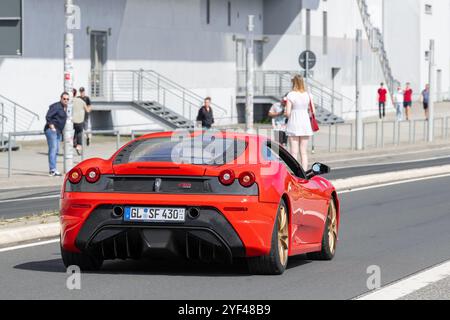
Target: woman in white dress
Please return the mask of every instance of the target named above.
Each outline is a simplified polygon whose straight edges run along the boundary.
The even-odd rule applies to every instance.
[[[287,96],[286,115],[288,118],[288,123],[286,131],[288,138],[289,136],[290,151],[293,157],[298,160],[299,158],[299,152],[301,157],[301,164],[304,170],[308,170],[308,144],[309,140],[313,135],[309,112],[309,106],[311,102],[313,113],[315,113],[315,108],[310,94],[306,91],[305,84],[303,77],[297,75],[292,80],[293,90]]]

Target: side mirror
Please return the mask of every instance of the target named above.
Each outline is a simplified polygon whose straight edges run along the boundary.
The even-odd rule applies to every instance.
[[[321,163],[315,163],[312,167],[312,169],[307,172],[307,177],[310,178],[317,176],[328,174],[331,172],[331,168],[328,166]]]

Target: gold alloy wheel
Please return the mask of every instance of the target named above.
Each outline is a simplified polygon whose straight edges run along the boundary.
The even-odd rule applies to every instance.
[[[287,262],[288,256],[289,243],[288,230],[288,221],[286,209],[283,205],[282,207],[281,205],[278,217],[278,248],[280,261],[283,266],[285,266]]]
[[[334,254],[336,248],[337,238],[337,216],[334,201],[331,201],[331,202],[328,215],[328,235],[329,247],[332,254]]]

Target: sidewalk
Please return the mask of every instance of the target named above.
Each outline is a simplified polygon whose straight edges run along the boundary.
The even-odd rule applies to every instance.
[[[325,151],[318,152],[310,156],[310,163],[321,162],[329,165],[333,168],[347,167],[353,165],[371,165],[395,162],[428,159],[438,157],[450,156],[450,141],[443,142],[441,141],[431,144],[420,143],[415,145],[393,146],[382,149],[372,149],[359,152],[353,151],[349,151],[334,153],[329,153]],[[20,188],[51,186],[60,186],[63,181],[63,177],[48,177],[46,144],[43,140],[42,142],[24,143],[21,151],[13,152],[13,176],[8,179],[7,174],[7,153],[0,153],[0,190]],[[116,148],[115,138],[101,137],[96,137],[93,144],[88,148],[86,158],[94,157],[109,158],[114,152]],[[58,167],[61,171],[64,165],[61,155],[58,159]],[[75,154],[74,158],[76,164],[80,161],[80,157]],[[122,144],[130,140],[122,138]]]
[[[353,165],[378,164],[396,161],[402,161],[446,156],[450,155],[450,138],[436,140],[432,145],[418,139],[416,144],[409,144],[405,142],[398,146],[386,143],[384,148],[371,148],[358,152],[350,150],[350,134],[342,129],[338,137],[340,144],[349,144],[338,152],[329,152],[326,143],[318,144],[315,153],[310,155],[310,163],[321,162],[337,167]],[[12,166],[13,177],[7,178],[8,153],[0,153],[0,190],[44,186],[60,186],[63,181],[62,177],[57,178],[48,176],[47,144],[45,140],[19,142],[22,150],[12,153]],[[112,156],[116,149],[115,137],[95,136],[91,145],[86,150],[85,159],[94,157],[107,158]],[[436,116],[450,115],[450,103],[442,103],[437,105]],[[423,110],[417,103],[413,108],[413,119],[423,118]],[[374,139],[376,130],[367,130],[367,140]],[[58,159],[58,169],[63,172],[63,160],[61,155]],[[130,137],[121,137],[121,145],[130,141]],[[81,158],[74,152],[74,164],[80,162]],[[389,114],[388,119],[393,119],[394,115]],[[322,136],[328,137],[326,132],[322,132]],[[321,140],[319,135],[316,140]],[[365,121],[372,121],[372,118]]]
[[[12,152],[12,177],[8,179],[8,152],[0,153],[0,190],[31,187],[46,186],[60,186],[63,181],[63,177],[48,177],[48,161],[47,144],[45,140],[39,140],[37,141],[31,141],[19,142],[21,149],[20,151]],[[85,159],[96,157],[107,158],[111,157],[116,150],[116,137],[94,136],[92,145],[86,148]],[[60,172],[63,172],[63,145],[61,144],[57,165]],[[77,155],[74,149],[74,164],[81,162],[81,157]],[[121,137],[121,143],[122,145],[130,141],[130,137]]]

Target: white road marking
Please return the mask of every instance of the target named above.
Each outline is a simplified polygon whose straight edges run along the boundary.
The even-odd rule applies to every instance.
[[[52,195],[36,197],[25,198],[6,200],[2,200],[1,199],[0,204],[6,203],[9,203],[18,202],[35,200],[50,199],[58,198],[61,196],[58,194],[56,195]]]
[[[389,186],[404,184],[415,182],[422,181],[437,179],[441,178],[450,177],[450,174],[442,174],[444,175],[439,175],[428,177],[416,178],[387,183],[371,185],[372,186],[363,187],[352,189],[340,191],[338,191],[338,195],[341,194],[351,193],[361,191],[379,188]]]
[[[59,242],[61,240],[59,239],[54,239],[50,240],[31,243],[27,244],[4,248],[0,248],[0,253],[6,252],[28,248],[32,247],[45,245]]]
[[[406,278],[393,283],[375,291],[356,298],[355,300],[396,300],[406,296],[443,279],[450,277],[450,260],[444,263],[433,267]]]
[[[384,158],[387,156],[385,155],[380,155],[367,156],[355,157],[330,161],[327,162],[330,163],[335,163],[352,161],[359,160],[371,159]],[[418,151],[414,151],[402,153],[397,154],[399,155],[408,155],[424,153],[428,153],[431,151],[429,150],[422,150]],[[450,148],[448,147],[441,147],[443,148],[432,149],[432,151],[440,151],[449,150]]]
[[[390,162],[374,164],[366,164],[350,166],[334,168],[331,169],[333,170],[340,170],[344,169],[361,168],[368,167],[385,166],[401,164],[417,163],[430,161],[446,159],[450,159],[450,157],[448,156],[442,156],[440,157],[435,157],[422,159],[412,160],[399,161],[395,162]]]

